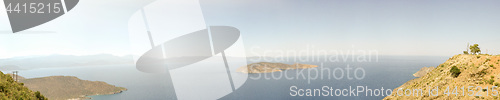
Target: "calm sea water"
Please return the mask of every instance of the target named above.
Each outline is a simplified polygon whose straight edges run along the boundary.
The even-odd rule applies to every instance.
[[[221,98],[230,100],[237,99],[263,100],[276,99],[362,99],[379,100],[386,96],[366,96],[362,95],[356,96],[322,96],[306,97],[290,96],[290,87],[293,86],[304,89],[320,89],[324,86],[343,89],[358,86],[368,86],[368,88],[377,89],[383,88],[386,89],[393,89],[414,78],[412,74],[419,70],[421,67],[436,66],[446,61],[449,57],[425,56],[384,56],[379,58],[379,62],[302,62],[300,63],[320,65],[323,64],[323,68],[330,69],[340,68],[344,69],[348,64],[352,73],[355,68],[361,68],[365,70],[365,77],[359,81],[355,79],[351,80],[347,79],[345,75],[343,79],[337,80],[332,77],[331,79],[321,79],[311,80],[308,84],[308,80],[302,78],[289,80],[284,78],[278,79],[269,79],[261,78],[256,80],[252,79],[248,79],[242,86],[235,91]],[[106,66],[92,66],[78,67],[56,68],[46,68],[20,71],[19,75],[29,78],[41,77],[58,75],[75,76],[83,80],[102,81],[118,86],[127,88],[129,90],[118,94],[90,96],[93,100],[163,100],[172,98],[168,94],[172,87],[167,86],[165,80],[167,75],[161,74],[153,74],[140,72],[132,65],[110,65]],[[297,70],[287,70],[287,76],[296,76]],[[273,74],[277,75],[283,73],[268,73],[264,75],[269,77]],[[257,77],[257,75],[265,76],[262,74],[250,74],[249,77]],[[314,75],[319,73],[312,72],[308,74]],[[293,62],[289,61],[284,63],[292,64]],[[335,73],[338,77],[341,73]],[[204,95],[210,95],[209,92]],[[307,75],[307,71],[303,72]],[[254,63],[249,61],[248,63]]]

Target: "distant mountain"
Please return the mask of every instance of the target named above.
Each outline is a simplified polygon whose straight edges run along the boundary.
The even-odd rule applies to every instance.
[[[54,55],[44,56],[22,57],[17,57],[4,59],[0,59],[0,70],[4,69],[2,68],[7,68],[6,66],[16,66],[20,69],[46,68],[53,67],[68,67],[81,66],[102,65],[127,64],[133,64],[133,60],[132,56],[123,56],[121,57],[108,54],[101,54],[97,55],[78,56],[70,55]]]
[[[12,76],[4,74],[0,71],[0,99],[3,100],[48,100],[39,92],[33,92],[33,91],[28,89],[27,87],[23,86],[25,84],[17,82],[13,80]]]
[[[6,71],[19,70],[24,70],[24,69],[18,66],[14,65],[3,65],[5,66],[0,66],[0,70],[2,71]]]
[[[85,96],[94,95],[103,95],[120,93],[128,89],[121,87],[116,87],[113,85],[108,84],[104,82],[98,81],[94,81],[82,80],[76,77],[72,76],[50,76],[48,77],[35,78],[27,79],[20,77],[20,82],[24,83],[25,86],[32,90],[40,91],[43,94],[48,98],[52,100],[56,100],[79,99],[89,99]]]

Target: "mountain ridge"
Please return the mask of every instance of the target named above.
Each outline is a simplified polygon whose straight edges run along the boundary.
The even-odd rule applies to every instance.
[[[11,70],[26,70],[40,68],[66,67],[84,66],[103,65],[129,64],[133,64],[133,58],[131,55],[123,56],[117,56],[109,54],[98,54],[96,55],[87,55],[83,56],[67,55],[52,55],[44,56],[22,57],[16,57],[12,58],[0,59],[0,66],[18,66],[18,69],[8,69]],[[3,70],[6,71],[8,70]]]

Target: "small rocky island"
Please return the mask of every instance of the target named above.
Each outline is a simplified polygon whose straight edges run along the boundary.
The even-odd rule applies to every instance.
[[[76,77],[72,76],[51,76],[47,77],[35,78],[26,79],[22,77],[18,76],[19,82],[24,83],[24,86],[28,87],[31,90],[35,91],[39,91],[46,97],[52,100],[56,100],[79,99],[91,99],[85,96],[96,95],[101,95],[121,93],[123,91],[127,90],[126,88],[114,86],[101,81],[94,81],[82,80]]]
[[[289,64],[278,63],[262,62],[258,62],[260,63],[255,63],[249,64],[246,66],[239,67],[236,71],[238,72],[245,73],[268,73],[280,71],[292,69],[299,69],[314,68],[318,66],[316,65],[302,64],[296,63],[291,65]]]

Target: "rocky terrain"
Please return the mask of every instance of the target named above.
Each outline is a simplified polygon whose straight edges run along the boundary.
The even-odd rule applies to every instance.
[[[422,68],[417,72],[412,75],[416,77],[421,77],[425,75],[429,72],[433,70],[435,67],[424,67]]]
[[[431,99],[442,99],[451,100],[462,99],[466,100],[479,99],[498,99],[498,91],[500,91],[500,88],[492,88],[492,86],[500,86],[500,64],[499,66],[500,58],[499,54],[495,56],[489,55],[457,55],[450,58],[445,62],[439,65],[424,75],[419,78],[414,79],[407,82],[395,89],[393,91],[392,95],[384,98],[384,99],[389,100],[398,100]],[[416,93],[420,95],[418,96],[414,93],[416,92],[410,93],[414,95],[407,96],[402,92],[408,89],[407,94],[414,90],[422,89],[422,93]],[[438,89],[438,96],[429,95],[429,90],[433,89]],[[420,76],[423,72],[421,73],[416,73],[415,76]],[[460,70],[452,70],[454,66]],[[400,94],[395,93],[401,88]],[[447,91],[447,87],[449,87],[449,91]],[[468,89],[469,85],[472,88]],[[454,88],[457,87],[457,90]]]
[[[261,62],[259,63],[253,63],[246,66],[243,66],[237,69],[237,72],[248,73],[268,73],[280,71],[292,69],[297,69],[314,68],[318,66],[316,65],[302,64],[296,63],[292,65],[280,63],[279,63]]]
[[[39,91],[43,94],[48,98],[52,100],[56,100],[79,99],[90,99],[85,96],[94,95],[101,95],[121,93],[123,91],[127,90],[126,88],[114,86],[101,81],[94,81],[82,80],[76,77],[72,76],[53,76],[37,78],[30,78],[28,79],[18,76],[20,82],[24,83],[24,85],[30,89],[35,91]]]

